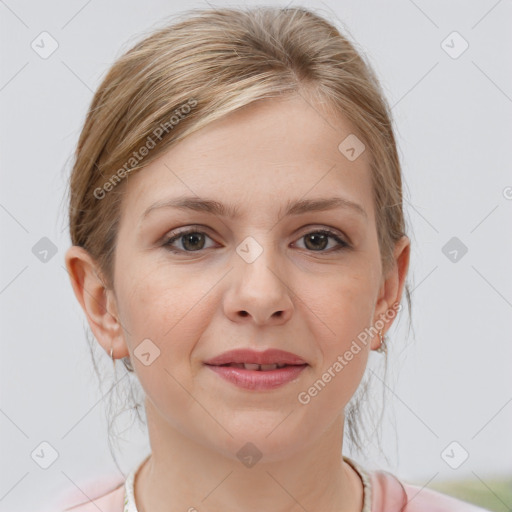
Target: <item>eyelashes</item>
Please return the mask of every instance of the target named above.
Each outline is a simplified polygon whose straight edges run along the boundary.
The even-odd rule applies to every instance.
[[[195,228],[173,233],[165,239],[162,245],[164,248],[172,253],[178,254],[191,253],[191,254],[204,252],[204,250],[211,248],[202,246],[196,249],[186,250],[187,245],[196,245],[199,241],[199,245],[207,238],[212,238],[205,232]],[[350,248],[349,244],[339,236],[337,232],[324,228],[310,231],[301,236],[298,240],[306,239],[307,241],[320,242],[321,247],[320,250],[305,248],[305,250],[312,253],[329,254]],[[326,251],[324,245],[328,245],[329,239],[334,240],[337,246]],[[173,244],[181,239],[182,249],[176,248]],[[306,238],[314,236],[313,238]]]

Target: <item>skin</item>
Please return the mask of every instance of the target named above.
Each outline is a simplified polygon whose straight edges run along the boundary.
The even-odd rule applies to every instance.
[[[135,496],[139,512],[173,510],[280,511],[326,510],[361,511],[363,490],[358,474],[342,460],[344,409],[358,387],[365,370],[369,352],[379,347],[379,335],[373,336],[361,350],[306,406],[298,402],[297,394],[308,389],[351,345],[354,339],[400,301],[409,264],[410,241],[406,236],[394,248],[395,267],[383,276],[375,224],[368,150],[351,163],[337,147],[353,129],[346,119],[331,116],[298,96],[260,101],[216,121],[187,138],[127,180],[115,257],[114,290],[105,290],[93,259],[82,248],[71,246],[65,257],[74,290],[95,337],[108,354],[112,346],[116,359],[130,355],[145,394],[151,456],[136,476]],[[271,391],[247,391],[228,383],[202,364],[205,360],[236,347],[257,349],[277,348],[296,353],[311,365],[294,381]],[[241,217],[233,219],[200,212],[163,208],[152,211],[142,223],[141,214],[154,202],[187,194],[238,205]],[[367,216],[342,208],[279,218],[288,200],[322,198],[341,196],[362,205]],[[179,228],[183,231],[189,226],[206,235],[188,245],[179,237],[172,246],[184,252],[175,255],[162,244]],[[323,228],[331,228],[350,246],[333,253],[338,243],[330,237],[326,244],[308,243],[306,235]],[[264,250],[251,264],[240,257],[235,248],[250,235]],[[147,337],[160,349],[160,355],[146,367],[133,352]],[[253,467],[244,467],[235,454],[249,441],[264,455]],[[382,335],[391,327],[392,319],[384,327]]]

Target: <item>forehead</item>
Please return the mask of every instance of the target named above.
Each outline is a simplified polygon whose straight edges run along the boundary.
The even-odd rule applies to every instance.
[[[338,146],[355,135],[352,125],[340,115],[335,117],[303,98],[294,96],[286,99],[273,99],[256,102],[213,122],[179,142],[165,153],[129,178],[123,200],[123,213],[133,222],[139,223],[144,213],[151,205],[182,196],[197,196],[236,206],[239,217],[261,215],[274,211],[286,209],[287,204],[300,198],[307,199],[340,196],[363,206],[369,220],[373,217],[372,188],[368,152],[364,151],[354,160],[349,160]]]

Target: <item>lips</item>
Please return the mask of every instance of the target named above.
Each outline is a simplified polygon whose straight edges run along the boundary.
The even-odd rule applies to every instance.
[[[305,360],[295,354],[275,349],[269,349],[262,352],[248,349],[238,349],[224,353],[204,362],[206,368],[225,380],[244,390],[266,392],[275,390],[280,387],[297,381],[309,365]]]
[[[308,364],[305,360],[293,353],[275,349],[268,349],[264,351],[256,351],[248,349],[236,349],[224,353],[205,361],[205,364],[213,366],[231,366],[248,370],[255,370],[266,371],[273,370],[287,366],[303,366]]]

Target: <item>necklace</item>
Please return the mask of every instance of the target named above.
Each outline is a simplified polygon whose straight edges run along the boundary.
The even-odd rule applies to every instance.
[[[134,495],[134,483],[136,474],[150,456],[150,454],[136,467],[131,470],[126,479],[124,487],[125,491],[124,496],[124,507],[123,512],[138,512],[135,502]],[[371,512],[371,482],[368,473],[357,463],[351,459],[343,455],[343,460],[349,464],[354,469],[361,479],[363,484],[363,503],[362,512]]]

